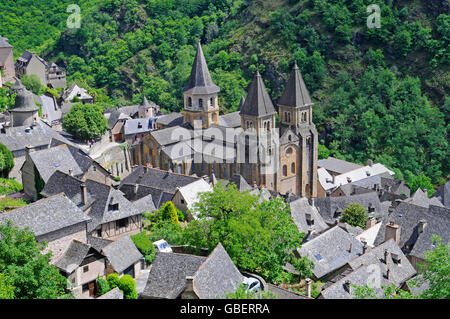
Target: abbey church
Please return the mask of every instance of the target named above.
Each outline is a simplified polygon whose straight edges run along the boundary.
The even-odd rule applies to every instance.
[[[257,185],[282,194],[291,193],[301,196],[317,197],[317,177],[318,135],[312,119],[312,102],[298,67],[294,65],[284,91],[278,102],[278,112],[276,111],[261,76],[257,71],[249,87],[246,99],[242,98],[238,111],[230,114],[219,115],[219,99],[220,89],[212,80],[200,43],[199,42],[188,85],[183,89],[184,99],[184,113],[179,115],[180,121],[151,132],[143,138],[139,144],[133,146],[132,153],[135,164],[141,164],[186,175],[209,176],[227,180],[236,174],[240,175],[251,185]]]

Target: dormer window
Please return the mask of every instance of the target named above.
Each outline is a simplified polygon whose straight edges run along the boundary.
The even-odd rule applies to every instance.
[[[203,99],[200,99],[198,100],[199,108],[203,108]]]
[[[188,104],[187,102],[188,106],[188,107],[192,107],[192,98],[190,97],[188,97]]]
[[[119,204],[117,203],[115,204],[109,204],[108,207],[108,211],[118,211],[119,209]]]

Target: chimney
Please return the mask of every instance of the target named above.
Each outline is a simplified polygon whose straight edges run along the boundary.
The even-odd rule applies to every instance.
[[[332,175],[332,183],[335,184],[335,175]]]
[[[348,280],[346,280],[343,285],[345,291],[350,294],[350,281]]]
[[[375,212],[375,206],[374,208],[372,203],[369,203],[368,208],[368,212],[369,214]]]
[[[392,239],[398,244],[400,239],[400,226],[396,225],[392,220],[390,223],[386,225],[385,236],[385,241]]]
[[[427,221],[424,219],[420,219],[422,220],[419,220],[418,224],[417,228],[418,226],[418,230],[419,234],[423,232],[427,224]]]
[[[68,171],[69,175],[69,176],[73,176],[73,169],[71,168],[70,167]]]
[[[367,250],[368,246],[367,242],[365,241],[363,241],[363,254],[365,254]]]
[[[134,186],[134,194],[136,195],[138,191],[139,186],[140,185],[136,183]]]
[[[87,199],[88,195],[87,197],[87,188],[85,183],[83,183],[80,185],[81,189],[81,194],[82,204],[86,205],[88,200]]]
[[[311,298],[311,280],[310,278],[306,278],[305,280],[306,286],[306,294],[308,298]]]
[[[148,171],[148,167],[146,166],[144,166],[144,173],[145,175]]]
[[[386,249],[384,252],[384,263],[387,264],[388,259],[389,255],[389,251]]]
[[[368,161],[367,159],[367,166],[372,167],[373,166],[373,162],[370,158]]]
[[[373,217],[369,217],[366,222],[366,229],[368,229],[372,227],[376,224],[376,219],[372,216]]]
[[[390,276],[391,276],[389,267],[386,272],[386,279],[389,280],[390,280]]]
[[[352,250],[352,243],[350,243],[349,251],[351,254]]]
[[[26,145],[26,153],[29,153],[34,151],[34,149],[32,145]]]

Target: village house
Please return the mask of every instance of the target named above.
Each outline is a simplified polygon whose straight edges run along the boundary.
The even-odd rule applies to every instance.
[[[16,75],[20,78],[25,75],[29,75],[33,74],[39,77],[41,84],[53,88],[66,88],[66,74],[64,69],[63,69],[53,62],[48,62],[43,59],[33,52],[25,51],[22,56],[17,59],[15,63],[15,69]]]
[[[305,242],[312,239],[323,232],[327,230],[329,227],[324,221],[322,217],[315,206],[311,205],[306,197],[303,197],[292,201],[289,203],[290,207],[290,213],[292,217],[294,222],[297,226],[299,232],[305,234],[303,241]]]
[[[54,194],[63,192],[69,198],[93,220],[88,225],[87,231],[89,236],[114,241],[124,236],[136,234],[142,231],[142,211],[138,210],[133,204],[126,199],[121,191],[117,190],[111,186],[88,179],[84,181],[57,170],[49,179],[44,188],[41,194],[46,197]],[[90,240],[90,244],[94,245]]]
[[[107,257],[106,266],[106,275],[113,273],[117,273],[120,277],[124,275],[129,275],[133,278],[139,277],[141,273],[142,266],[143,256],[136,247],[133,242],[129,235],[122,237],[116,241],[106,246],[102,249],[103,254]]]
[[[6,223],[9,219],[15,225],[21,228],[28,227],[34,234],[38,242],[46,241],[49,244],[43,253],[51,251],[52,255],[51,262],[53,262],[63,255],[66,249],[73,240],[77,240],[85,243],[87,242],[88,226],[92,219],[84,213],[81,209],[66,196],[62,192],[23,207],[4,213],[0,214],[0,223]]]
[[[53,174],[58,170],[70,174],[83,180],[92,180],[109,185],[111,185],[112,179],[110,173],[100,165],[77,148],[66,144],[62,144],[57,146],[37,151],[33,149],[28,149],[24,163],[21,168],[22,178],[22,182],[24,186],[24,192],[34,200],[39,199],[39,194]]]
[[[2,87],[3,83],[9,82],[13,82],[15,76],[15,72],[13,58],[13,47],[9,44],[8,39],[0,36],[0,87]]]
[[[67,279],[71,286],[70,290],[76,297],[93,297],[96,292],[97,285],[96,285],[98,277],[105,278],[105,265],[106,261],[104,256],[87,243],[73,239],[65,251],[54,263],[54,264]]]
[[[71,102],[78,101],[84,104],[89,103],[93,103],[94,98],[90,95],[88,93],[86,89],[80,87],[75,83],[73,83],[68,89],[63,91],[60,98],[62,102]]]
[[[181,187],[178,187],[171,201],[174,203],[175,207],[184,213],[189,212],[187,219],[190,220],[196,218],[197,213],[192,206],[200,200],[200,195],[205,192],[210,192],[213,190],[212,186],[203,179],[199,179],[194,182]]]

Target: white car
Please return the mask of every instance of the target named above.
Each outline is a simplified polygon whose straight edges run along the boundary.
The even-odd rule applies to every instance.
[[[168,243],[163,239],[162,239],[153,243],[153,244],[158,251],[161,252],[172,252],[172,250]]]
[[[253,292],[257,292],[260,290],[261,286],[260,282],[258,279],[250,277],[244,277],[244,279],[243,284],[247,291]]]

